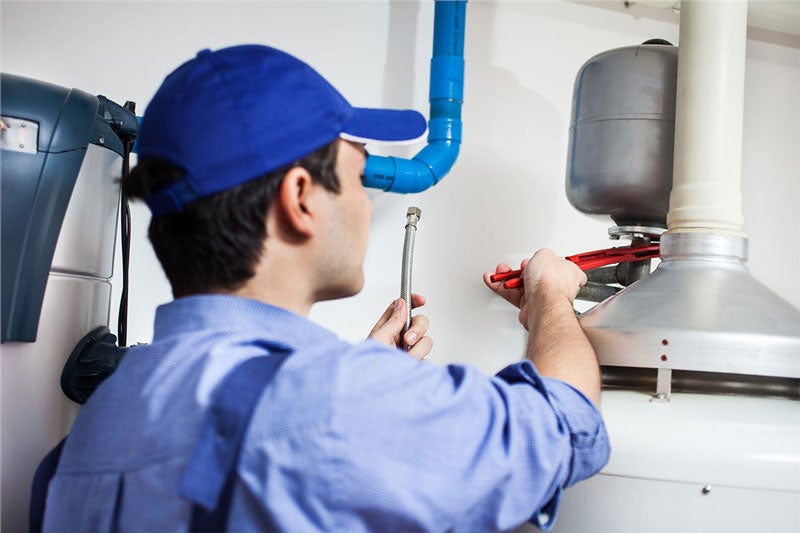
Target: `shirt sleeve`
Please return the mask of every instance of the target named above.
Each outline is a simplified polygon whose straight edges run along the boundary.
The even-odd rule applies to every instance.
[[[511,365],[490,379],[471,366],[420,364],[405,355],[368,342],[357,347],[343,359],[338,376],[332,426],[340,472],[336,479],[336,498],[331,503],[357,516],[358,524],[340,524],[347,529],[488,531],[510,529],[528,520],[545,530],[553,526],[562,490],[598,471],[608,460],[609,444],[602,418],[592,403],[576,390],[561,381],[541,378],[530,361]]]
[[[610,443],[601,415],[592,402],[582,393],[570,385],[558,379],[540,377],[533,364],[527,360],[507,367],[497,374],[509,383],[526,382],[547,398],[548,402],[561,423],[567,430],[570,437],[572,452],[568,476],[551,500],[544,505],[530,520],[538,527],[546,531],[552,528],[556,517],[562,491],[580,481],[588,478],[600,471],[607,462],[610,455]]]

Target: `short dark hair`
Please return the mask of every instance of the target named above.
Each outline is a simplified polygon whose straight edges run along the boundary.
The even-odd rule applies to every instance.
[[[297,166],[307,169],[315,182],[334,193],[340,193],[340,183],[335,170],[338,141],[334,141],[293,163],[231,189],[198,200],[186,205],[182,211],[152,217],[147,234],[171,286],[175,298],[194,294],[236,290],[254,275],[256,266],[261,257],[266,237],[266,217],[279,186],[288,171]],[[142,158],[128,176],[122,180],[122,188],[129,199],[142,199],[165,187],[185,174],[183,170],[163,160],[152,158]]]

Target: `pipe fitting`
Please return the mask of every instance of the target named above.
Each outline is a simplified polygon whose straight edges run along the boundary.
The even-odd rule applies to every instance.
[[[421,217],[421,208],[414,206],[408,207],[407,216],[407,226],[411,225],[415,227],[417,223]]]
[[[364,172],[364,186],[397,193],[419,193],[436,184],[450,171],[458,156],[462,133],[461,108],[463,101],[464,63],[463,55],[466,0],[449,1],[435,0],[433,56],[431,60],[429,97],[430,107],[430,116],[428,124],[428,145],[411,159],[369,155]]]

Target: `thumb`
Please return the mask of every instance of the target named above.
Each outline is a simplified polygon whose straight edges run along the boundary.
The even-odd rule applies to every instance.
[[[406,319],[406,302],[402,298],[398,298],[389,306],[371,332],[369,336],[375,340],[392,346],[396,346],[402,329],[405,325]]]

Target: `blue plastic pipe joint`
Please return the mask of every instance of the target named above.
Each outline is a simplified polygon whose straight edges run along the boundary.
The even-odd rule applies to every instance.
[[[463,99],[464,61],[463,57],[466,1],[435,0],[433,55],[431,60],[429,97],[430,107],[427,146],[411,159],[370,155],[367,159],[364,174],[364,186],[400,193],[415,193],[423,191],[436,184],[450,171],[458,156],[462,133],[461,108]]]

